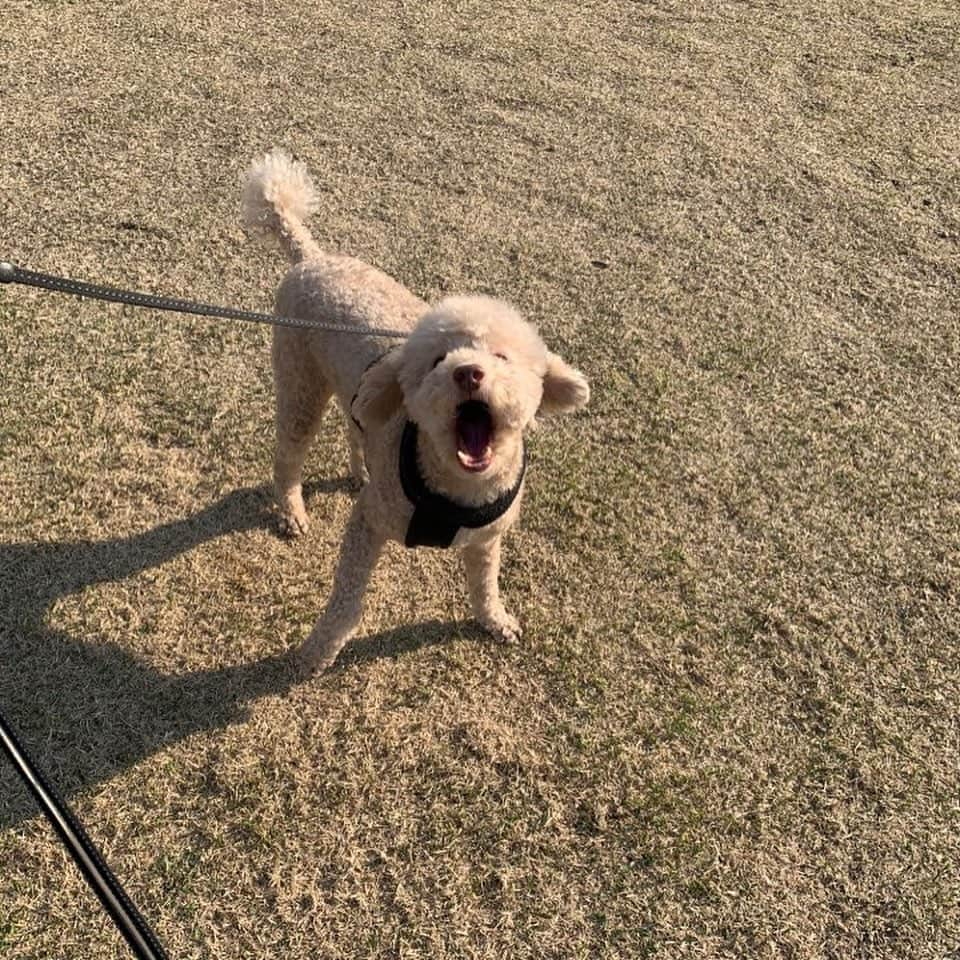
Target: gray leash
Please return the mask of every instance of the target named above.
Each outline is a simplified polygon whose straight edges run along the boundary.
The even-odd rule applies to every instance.
[[[120,289],[22,269],[9,262],[0,261],[0,283],[18,283],[43,289],[106,301],[160,310],[228,319],[236,319],[273,325],[338,333],[399,339],[408,337],[410,332],[374,327],[357,327],[319,321],[312,321],[220,306],[209,305],[182,299]]]

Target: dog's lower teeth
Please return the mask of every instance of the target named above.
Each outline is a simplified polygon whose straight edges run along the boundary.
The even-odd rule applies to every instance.
[[[491,458],[491,451],[488,447],[480,457],[475,457],[462,450],[457,451],[458,460],[466,467],[476,467],[487,464]]]

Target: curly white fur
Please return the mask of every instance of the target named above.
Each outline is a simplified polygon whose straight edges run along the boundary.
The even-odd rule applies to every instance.
[[[263,235],[271,235],[281,240],[295,262],[313,252],[314,242],[303,224],[317,206],[317,192],[306,167],[283,150],[274,150],[253,163],[244,174],[241,202],[243,222],[247,228]]]
[[[431,308],[403,286],[369,264],[319,249],[303,223],[315,196],[307,171],[287,155],[275,151],[250,167],[244,187],[245,222],[280,238],[294,262],[276,295],[278,313],[354,326],[356,335],[276,327],[273,336],[273,361],[277,401],[274,477],[282,527],[293,536],[306,531],[308,522],[302,495],[302,466],[328,400],[335,395],[345,414],[351,442],[351,468],[361,487],[342,545],[330,601],[300,652],[305,669],[316,670],[331,665],[359,622],[364,590],[386,539],[403,542],[414,508],[404,495],[398,473],[398,454],[405,421],[419,425],[418,464],[428,487],[466,505],[485,505],[516,485],[523,465],[523,435],[540,414],[568,412],[583,406],[590,396],[586,379],[545,346],[536,330],[511,305],[491,297],[451,296]],[[494,635],[506,641],[521,636],[519,622],[504,609],[499,593],[500,538],[518,518],[523,488],[500,518],[482,528],[461,528],[452,544],[464,557],[470,601],[476,618]],[[465,445],[457,426],[458,414],[468,401],[489,411],[489,442],[483,451]],[[392,345],[363,331],[384,326],[411,332],[408,340]]]

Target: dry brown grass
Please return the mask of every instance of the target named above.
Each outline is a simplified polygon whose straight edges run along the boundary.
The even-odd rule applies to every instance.
[[[323,190],[317,237],[381,265],[427,297],[459,289],[511,296],[591,378],[596,398],[587,413],[536,435],[525,521],[507,549],[503,589],[528,628],[521,648],[499,649],[466,623],[460,572],[447,556],[392,550],[378,569],[360,641],[333,673],[295,686],[281,656],[302,637],[323,604],[349,499],[342,428],[330,418],[312,463],[314,532],[295,546],[277,540],[268,524],[271,405],[265,330],[150,314],[6,288],[0,292],[0,537],[0,702],[70,797],[172,954],[184,958],[911,958],[956,957],[960,927],[958,592],[960,588],[960,174],[960,14],[951,2],[689,3],[414,4],[273,3],[76,4],[12,0],[0,36],[3,119],[0,179],[0,253],[26,266],[228,303],[267,306],[282,264],[247,241],[237,226],[238,171],[262,148],[285,144],[307,161]],[[10,772],[0,768],[0,954],[9,959],[127,955]]]

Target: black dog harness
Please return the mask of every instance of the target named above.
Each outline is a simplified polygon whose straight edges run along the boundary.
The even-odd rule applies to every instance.
[[[449,498],[430,490],[420,472],[417,456],[418,429],[415,423],[408,420],[404,426],[399,453],[399,472],[401,484],[406,497],[415,507],[406,533],[405,547],[427,546],[449,548],[461,527],[478,528],[486,526],[498,519],[509,509],[519,492],[525,473],[527,460],[525,447],[520,471],[514,486],[490,503],[478,507],[462,505]],[[362,434],[364,428],[353,413],[353,407],[360,390],[354,394],[349,406],[350,417]],[[374,358],[366,367],[360,379],[384,357],[386,353]]]
[[[508,510],[516,498],[523,480],[527,463],[525,447],[520,472],[513,487],[488,504],[477,507],[463,505],[429,489],[421,474],[417,460],[418,427],[411,421],[406,421],[400,445],[399,462],[400,481],[405,495],[415,508],[407,530],[405,542],[406,547],[427,546],[445,548],[450,546],[461,527],[478,528],[486,526],[498,519]]]

